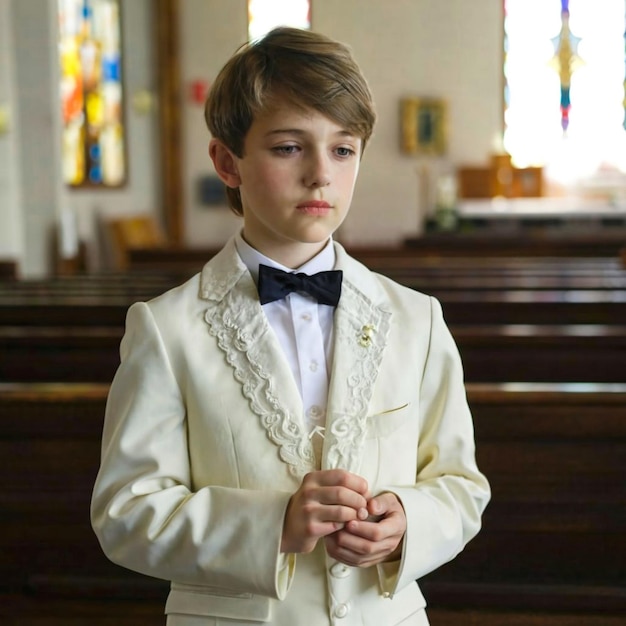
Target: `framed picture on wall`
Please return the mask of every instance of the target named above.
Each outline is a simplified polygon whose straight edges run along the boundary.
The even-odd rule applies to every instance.
[[[447,148],[447,121],[446,104],[444,100],[431,98],[403,98],[401,102],[401,131],[402,151],[408,154],[441,155],[445,153]]]

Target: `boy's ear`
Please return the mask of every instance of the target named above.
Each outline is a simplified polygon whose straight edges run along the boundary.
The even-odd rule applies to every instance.
[[[209,144],[209,154],[215,168],[217,174],[224,184],[232,188],[237,188],[242,183],[239,175],[236,158],[226,145],[218,139],[212,138]]]

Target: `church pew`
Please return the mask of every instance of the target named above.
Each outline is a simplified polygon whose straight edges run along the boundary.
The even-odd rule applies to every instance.
[[[506,290],[469,288],[447,289],[427,289],[442,301],[445,316],[455,335],[466,364],[467,379],[471,381],[525,380],[544,381],[591,380],[599,382],[620,382],[626,313],[626,290],[589,289],[541,290],[518,289]],[[0,289],[0,380],[50,380],[51,371],[56,381],[110,381],[118,362],[118,350],[128,306],[134,301],[151,297],[178,283],[172,275],[144,275],[140,281],[128,276],[107,275],[48,281],[16,281],[14,289]]]
[[[17,265],[16,261],[10,259],[0,258],[0,280],[13,281],[17,279],[18,275]]]
[[[110,383],[119,364],[119,348],[123,333],[123,323],[108,326],[0,326],[0,382],[97,382]]]
[[[511,234],[497,233],[484,234],[450,233],[430,233],[420,237],[410,237],[401,246],[358,246],[345,244],[346,249],[358,259],[386,256],[395,258],[406,257],[417,259],[448,259],[456,257],[475,258],[488,257],[502,262],[510,259],[561,258],[593,259],[602,257],[618,259],[626,241],[626,230],[620,227],[598,233],[566,234],[561,233],[536,235],[516,233]],[[219,249],[213,248],[184,248],[172,246],[158,248],[143,249],[139,248],[129,250],[129,263],[132,268],[147,267],[164,269],[170,267],[186,268],[191,267],[201,268]]]
[[[463,360],[466,380],[472,382],[534,381],[539,382],[623,382],[626,363],[626,325],[499,325],[476,324],[450,326]],[[98,327],[97,326],[0,326],[0,382],[110,382],[119,364],[119,346],[123,332],[123,325]]]
[[[19,281],[7,286],[0,283],[0,326],[38,326],[123,327],[127,309],[133,302],[148,300],[181,283],[183,279],[179,276],[170,274],[156,275],[152,274],[135,277],[121,273]]]
[[[451,330],[462,357],[466,382],[505,382],[509,381],[530,382],[624,382],[626,367],[626,326],[618,325],[608,326],[588,324],[578,325],[540,325],[536,324],[500,325],[452,325]]]
[[[564,284],[555,286],[568,286],[568,282],[596,276],[602,285],[605,278],[623,280],[626,271],[619,257],[598,257],[588,258],[566,257],[503,257],[478,256],[468,257],[417,257],[407,248],[369,248],[349,251],[360,261],[375,271],[383,273],[414,273],[426,276],[451,275],[471,277],[475,275],[493,277],[546,277],[565,280]],[[94,274],[82,274],[19,281],[20,284],[31,285],[39,284],[41,288],[60,286],[66,289],[74,287],[83,290],[94,287],[99,290],[108,284],[127,289],[140,288],[142,284],[169,283],[173,280],[182,280],[200,271],[205,263],[210,259],[215,251],[199,251],[191,249],[146,250],[148,256],[145,260],[140,257],[130,270],[122,272],[105,272]]]
[[[569,260],[565,263],[561,262],[555,263],[550,259],[543,259],[539,262],[526,263],[502,263],[497,259],[454,259],[437,260],[433,263],[427,263],[410,258],[383,258],[364,259],[365,264],[372,270],[401,282],[411,281],[423,291],[435,288],[462,289],[535,289],[573,290],[595,289],[626,289],[626,272],[615,259],[605,259],[582,263]]]
[[[89,533],[88,502],[89,483],[94,480],[99,452],[98,434],[100,430],[108,385],[0,385],[0,465],[3,475],[0,479],[0,519],[1,533],[0,588],[22,590],[30,582],[29,577],[51,569],[71,574],[82,560],[99,563],[100,557]]]
[[[489,290],[594,290],[626,290],[626,271],[617,258],[587,259],[557,259],[551,258],[529,259],[459,258],[416,258],[397,250],[365,251],[363,259],[372,269],[426,292],[430,289]],[[0,284],[0,301],[9,303],[26,297],[43,301],[60,296],[78,298],[123,297],[130,300],[151,297],[176,285],[192,275],[191,271],[171,268],[148,271],[69,276],[50,279],[26,280]]]
[[[451,325],[470,324],[539,324],[543,325],[556,324],[622,324],[626,318],[626,291],[580,290],[492,290],[494,291],[431,289],[430,294],[441,301],[447,322]],[[419,287],[407,281],[403,283],[412,288]]]
[[[617,257],[626,240],[626,232],[624,228],[617,227],[613,229],[595,233],[569,234],[544,232],[539,234],[525,233],[484,233],[429,233],[423,236],[409,238],[404,242],[406,247],[411,248],[414,254],[437,256],[474,256],[531,257],[535,256],[554,257]]]
[[[519,289],[507,290],[458,289],[429,290],[442,301],[445,317],[452,330],[464,358],[468,381],[528,380],[543,381],[591,380],[599,382],[619,382],[621,369],[626,315],[626,290],[537,290]],[[145,275],[140,281],[127,276],[103,275],[87,279],[78,277],[52,281],[18,281],[14,290],[0,290],[0,381],[50,380],[51,372],[58,381],[110,381],[118,362],[118,350],[127,309],[134,300],[151,298],[177,282],[170,276]]]
[[[516,255],[511,252],[504,256],[491,254],[488,246],[478,246],[464,254],[447,255],[442,251],[436,254],[423,254],[419,248],[407,246],[381,247],[347,247],[348,252],[371,269],[385,273],[416,268],[422,271],[436,271],[467,270],[493,273],[534,273],[557,272],[561,275],[573,275],[592,272],[598,275],[609,273],[624,273],[620,253],[611,247],[607,254],[590,256],[555,254],[553,249],[546,249],[542,255]],[[176,272],[190,275],[201,270],[204,264],[214,256],[218,250],[210,248],[163,247],[151,249],[134,249],[129,252],[129,261],[131,272],[139,273],[164,272]]]
[[[626,611],[625,577],[626,545],[622,540],[626,527],[623,472],[626,455],[626,385],[577,385],[469,384],[468,397],[474,415],[478,463],[491,482],[494,497],[485,514],[483,530],[456,559],[421,581],[431,606],[568,610]],[[118,598],[163,598],[167,584],[128,572],[106,561],[88,524],[89,497],[99,462],[100,439],[107,385],[0,385],[0,549],[0,590],[36,594]]]
[[[430,294],[438,298],[442,302],[447,321],[451,324],[623,324],[626,319],[626,290],[586,289],[558,289],[550,290],[530,289],[492,290],[443,288],[429,290]],[[128,307],[132,302],[158,295],[163,290],[147,287],[141,292],[110,291],[98,294],[64,293],[61,289],[43,296],[26,291],[12,293],[0,293],[0,325],[11,326],[118,326],[123,324]],[[424,286],[418,281],[408,279],[402,283],[411,288],[420,289]]]
[[[535,385],[513,384],[499,386],[478,384],[468,386],[469,399],[474,414],[478,464],[491,481],[493,499],[483,518],[483,530],[458,558],[425,578],[424,587],[432,603],[448,607],[488,606],[498,608],[570,609],[584,611],[626,611],[626,543],[622,540],[626,529],[626,504],[623,461],[626,457],[626,384],[601,387],[591,385]]]
[[[141,590],[143,579],[114,566],[103,556],[89,522],[89,501],[99,462],[101,432],[108,384],[0,384],[0,466],[2,473],[0,480],[0,544],[0,590],[35,593],[69,585],[83,597],[83,592],[100,586],[102,580],[112,576],[123,583],[127,581]]]
[[[128,262],[130,271],[134,273],[161,271],[171,271],[186,272],[190,275],[200,271],[205,264],[218,252],[220,248],[212,248],[169,246],[152,248],[133,248],[128,251]]]
[[[548,256],[524,257],[494,257],[486,253],[464,256],[417,256],[411,248],[403,247],[395,248],[352,248],[347,251],[355,258],[363,263],[376,265],[378,267],[396,267],[406,268],[417,267],[432,271],[463,270],[469,266],[474,270],[494,273],[509,272],[531,273],[535,272],[546,273],[573,274],[603,271],[620,272],[620,258],[615,256],[583,257],[572,256],[560,257]]]
[[[455,273],[449,272],[423,272],[419,269],[415,270],[391,269],[385,270],[377,269],[378,272],[402,284],[406,284],[419,291],[430,293],[440,290],[458,290],[462,291],[473,290],[485,291],[492,290],[505,290],[509,291],[522,290],[557,290],[561,291],[568,290],[626,290],[626,272],[619,276],[603,275],[585,275],[571,276],[547,275],[481,274],[470,270]]]

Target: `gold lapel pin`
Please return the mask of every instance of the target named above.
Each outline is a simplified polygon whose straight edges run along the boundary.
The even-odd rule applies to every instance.
[[[376,330],[374,326],[370,324],[362,326],[360,337],[359,335],[359,344],[364,347],[370,347],[372,340],[372,335]]]

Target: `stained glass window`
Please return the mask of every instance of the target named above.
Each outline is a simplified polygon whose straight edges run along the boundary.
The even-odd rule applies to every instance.
[[[626,173],[626,97],[626,0],[504,0],[505,16],[505,120],[504,147],[517,167],[544,166],[547,179],[565,187],[575,185],[598,176],[602,172]]]
[[[250,40],[257,39],[276,26],[285,25],[306,29],[310,29],[311,23],[311,15],[310,0],[248,0],[248,31]]]
[[[121,71],[121,32],[119,0],[58,0],[60,79],[60,89],[62,120],[62,165],[64,183],[74,187],[88,186],[117,187],[125,181],[125,136],[123,120],[123,95]]]

